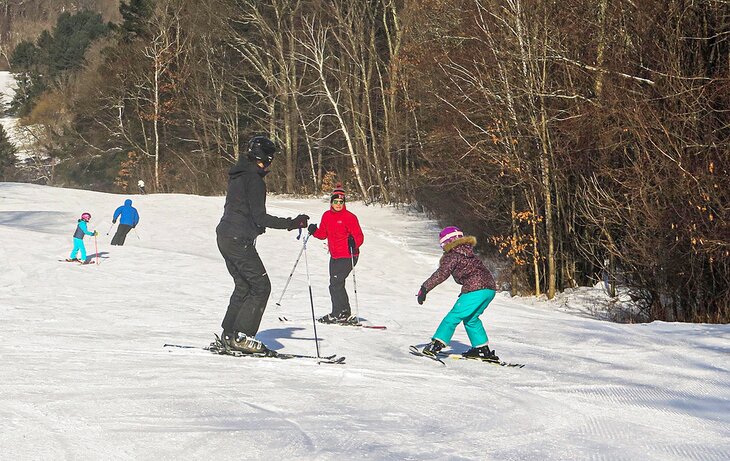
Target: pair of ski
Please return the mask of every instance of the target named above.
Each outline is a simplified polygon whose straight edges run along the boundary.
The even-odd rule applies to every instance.
[[[320,324],[325,325],[333,325],[347,327],[361,328],[368,329],[385,330],[388,328],[383,325],[370,325],[359,323],[351,324],[353,323],[327,323],[319,322]]]
[[[461,360],[465,360],[478,361],[506,367],[523,368],[524,364],[506,362],[504,361],[484,359],[477,357],[465,357],[460,354],[452,354],[440,353],[435,355],[425,354],[420,349],[412,345],[409,348],[410,354],[418,356],[425,357],[438,362],[445,366],[447,364],[441,359],[446,358]]]
[[[183,349],[202,349],[218,355],[226,355],[236,357],[261,358],[266,358],[287,360],[292,359],[299,359],[312,360],[318,363],[331,364],[345,364],[345,357],[339,357],[335,354],[333,355],[317,357],[318,356],[309,355],[282,353],[275,353],[274,355],[260,354],[248,354],[238,351],[233,350],[225,346],[225,345],[216,333],[215,341],[204,347],[188,345],[171,344],[167,343],[162,347],[180,348]]]
[[[93,261],[89,261],[83,262],[79,260],[60,259],[57,261],[62,262],[67,262],[72,263],[70,262],[76,263],[80,265],[87,265],[96,263],[92,260]]]
[[[388,328],[384,325],[371,325],[360,323],[354,323],[356,324],[342,322],[330,323],[318,322],[319,324],[326,325],[344,326],[351,327],[368,329],[385,330]],[[288,318],[282,316],[278,317],[279,321],[284,322],[288,322],[289,320]]]

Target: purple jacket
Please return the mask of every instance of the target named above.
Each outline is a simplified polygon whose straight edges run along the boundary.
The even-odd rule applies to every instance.
[[[461,294],[484,289],[496,290],[496,285],[493,276],[480,259],[475,256],[473,249],[477,242],[474,236],[464,236],[453,241],[444,246],[444,254],[440,260],[439,267],[423,284],[427,292],[429,292],[452,275],[456,283],[462,285]]]

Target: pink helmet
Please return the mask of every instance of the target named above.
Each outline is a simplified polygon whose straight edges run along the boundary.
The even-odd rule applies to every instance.
[[[81,219],[87,222],[91,219],[91,214],[87,212],[85,212],[81,214]]]
[[[448,226],[439,233],[439,237],[440,245],[442,248],[447,244],[452,241],[459,238],[463,237],[463,232],[458,228],[454,226]]]

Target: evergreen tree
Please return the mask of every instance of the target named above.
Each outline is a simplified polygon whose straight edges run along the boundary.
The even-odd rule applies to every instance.
[[[35,96],[40,93],[39,89],[41,89],[39,74],[40,49],[29,41],[23,41],[17,45],[10,57],[10,65],[16,75],[17,88],[14,97],[10,103],[9,112],[12,114],[22,114],[27,113],[30,103]]]
[[[100,14],[87,11],[83,11],[73,15],[65,13],[59,17],[53,35],[52,39],[49,43],[48,63],[51,76],[55,76],[65,71],[76,69],[83,65],[85,52],[93,41],[107,33],[108,27],[103,22]]]
[[[30,41],[23,41],[17,45],[13,51],[10,58],[10,65],[15,69],[22,71],[30,70],[35,66],[38,60],[39,49]]]
[[[0,180],[8,180],[12,175],[15,166],[17,150],[16,146],[11,142],[3,126],[0,124]]]
[[[19,44],[13,52],[10,60],[11,68],[15,72],[19,87],[11,104],[11,110],[19,115],[30,113],[36,97],[45,91],[57,77],[80,68],[84,63],[84,55],[92,42],[108,33],[110,27],[103,23],[101,15],[90,11],[82,11],[75,14],[63,13],[58,19],[53,32],[43,31],[35,44],[25,41]]]
[[[121,1],[119,10],[123,20],[121,27],[122,40],[128,42],[147,37],[148,33],[148,19],[151,15],[154,9],[154,0],[130,0],[129,2]]]

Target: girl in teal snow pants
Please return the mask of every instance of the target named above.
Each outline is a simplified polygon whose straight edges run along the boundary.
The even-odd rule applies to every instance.
[[[97,231],[90,232],[87,226],[91,216],[90,214],[85,212],[81,214],[81,219],[78,220],[76,229],[73,236],[73,248],[67,261],[79,261],[85,264],[87,257],[85,247],[83,240],[84,235],[98,235]],[[80,250],[81,258],[77,260],[76,255]]]
[[[498,357],[489,348],[487,334],[479,317],[495,297],[496,287],[492,274],[474,253],[473,248],[476,244],[476,238],[472,236],[464,236],[461,230],[450,225],[439,234],[441,247],[444,251],[439,263],[439,267],[422,285],[417,295],[418,304],[424,303],[427,293],[451,276],[462,288],[459,297],[452,308],[442,320],[430,342],[423,350],[424,354],[434,356],[450,342],[457,326],[463,322],[471,347],[463,356],[467,357],[498,361]]]
[[[449,344],[457,326],[463,322],[468,337],[472,346],[476,348],[484,346],[488,344],[488,337],[483,325],[479,317],[485,310],[496,294],[496,291],[491,289],[483,289],[463,294],[459,297],[453,307],[446,315],[441,322],[432,338],[438,340],[445,344]]]

